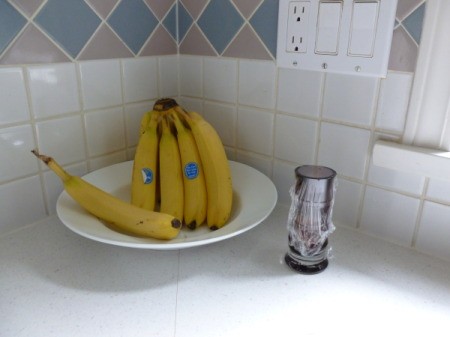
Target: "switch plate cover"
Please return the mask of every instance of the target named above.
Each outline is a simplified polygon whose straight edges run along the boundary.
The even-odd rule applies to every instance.
[[[279,9],[277,55],[277,67],[300,69],[380,77],[386,77],[387,72],[397,5],[397,0],[310,0],[306,1],[279,0]],[[332,21],[336,19],[335,12],[336,4],[341,4],[342,10],[337,33],[337,52],[330,51],[335,41],[330,33],[336,33],[336,27],[329,29],[328,25],[334,26],[335,22],[322,22],[319,26],[319,9],[324,6],[331,9],[331,16],[326,16]],[[293,5],[306,6],[307,14],[303,23],[307,20],[307,25],[301,25],[301,31],[288,30],[289,13]],[[302,37],[305,44],[298,50],[288,48],[288,39],[293,36]],[[374,25],[373,29],[361,27],[361,23],[366,19],[360,17],[361,13],[370,15],[366,20]],[[316,47],[325,41],[325,52]],[[365,33],[372,39],[369,44],[363,37]],[[320,34],[327,32],[326,41]],[[329,3],[331,7],[327,7]]]

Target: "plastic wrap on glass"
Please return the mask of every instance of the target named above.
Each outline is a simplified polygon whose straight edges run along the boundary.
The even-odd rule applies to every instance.
[[[285,258],[286,262],[291,268],[303,273],[316,273],[321,271],[327,267],[328,263],[327,259],[330,249],[328,242],[328,237],[335,229],[332,219],[332,212],[337,185],[336,172],[328,167],[321,166],[305,165],[296,168],[295,172],[296,176],[296,183],[290,188],[291,201],[291,205],[288,218],[288,228],[289,250]]]

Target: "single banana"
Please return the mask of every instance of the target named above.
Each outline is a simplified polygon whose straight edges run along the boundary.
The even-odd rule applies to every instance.
[[[134,158],[131,188],[131,203],[139,207],[154,211],[156,202],[156,192],[158,164],[158,147],[159,139],[157,130],[158,126],[159,112],[154,111],[149,115],[148,113],[142,118],[148,121],[148,123],[141,133]]]
[[[166,240],[174,238],[177,236],[181,228],[181,221],[171,215],[151,211],[143,209],[128,203],[102,190],[79,177],[68,174],[53,158],[39,154],[37,150],[31,151],[48,166],[53,171],[57,174],[62,181],[66,192],[79,204],[85,209],[96,217],[109,223],[119,230],[136,235]]]
[[[224,148],[220,138],[215,129],[200,115],[194,112],[186,112],[180,106],[173,107],[187,122],[191,129],[197,145],[204,170],[207,193],[207,224],[209,228],[215,230],[221,228],[229,219],[231,212],[233,196],[231,172]]]
[[[176,136],[172,133],[171,128],[167,119],[163,118],[161,121],[162,128],[162,132],[159,144],[159,163],[160,193],[161,202],[160,205],[160,211],[164,213],[170,214],[179,219],[183,219],[184,203],[184,192],[180,154],[177,142]]]
[[[174,110],[170,110],[170,116],[173,120],[177,133],[177,137],[181,160],[184,186],[184,220],[186,224],[190,229],[194,229],[203,223],[206,219],[207,201],[206,184],[202,164],[195,140],[191,130],[184,125]]]

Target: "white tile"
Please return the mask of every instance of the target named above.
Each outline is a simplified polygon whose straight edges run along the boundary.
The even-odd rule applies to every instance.
[[[61,181],[54,172],[50,171],[46,171],[44,174],[44,182],[45,194],[50,214],[56,214],[56,203],[59,196],[63,190],[63,185]],[[86,163],[79,163],[77,164],[71,165],[63,168],[68,172],[73,175],[82,176],[87,173],[87,168]]]
[[[351,227],[356,227],[358,223],[358,216],[362,193],[362,185],[358,183],[347,180],[343,178],[337,178],[337,188],[335,198],[335,203],[333,209],[333,220],[335,225],[337,226],[341,225]]]
[[[114,164],[123,162],[127,160],[126,151],[121,151],[95,158],[90,160],[90,169],[91,171],[106,167]]]
[[[80,102],[75,64],[73,63],[63,63],[61,64],[54,64],[29,67],[28,74],[30,81],[30,91],[33,110],[34,115],[38,118],[53,116],[73,112],[80,110]]]
[[[230,146],[234,147],[236,142],[235,139],[235,132],[237,115],[236,108],[231,105],[221,104],[209,102],[205,102],[204,107],[204,116],[207,121],[213,126],[218,133],[224,145]]]
[[[139,136],[139,131],[141,120],[144,114],[149,111],[153,109],[154,101],[148,102],[144,102],[126,105],[124,109],[125,115],[126,130],[127,140],[127,146],[136,146],[138,142]]]
[[[159,97],[177,97],[178,95],[178,60],[178,56],[169,55],[171,56],[164,56],[159,58],[159,82],[160,84]]]
[[[420,200],[415,198],[369,186],[366,189],[360,228],[365,231],[376,236],[408,247],[412,241]]]
[[[28,103],[25,86],[23,73],[21,68],[4,68],[0,70],[0,96],[1,108],[2,110],[0,114],[0,125],[10,123],[24,121],[30,118]]]
[[[0,233],[4,233],[42,219],[47,216],[46,215],[44,200],[40,181],[38,176],[35,176],[0,185],[0,198],[2,205],[2,210],[0,213]]]
[[[450,231],[449,221],[450,217],[450,206],[434,203],[433,202],[425,201],[423,208],[422,217],[418,233],[416,244],[416,248],[421,251],[445,259],[450,260],[450,247],[449,243]]]
[[[427,193],[426,194],[427,198],[430,198],[438,200],[445,202],[450,203],[450,181],[433,178],[430,178],[427,189]]]
[[[0,182],[2,182],[38,172],[39,165],[36,158],[31,154],[31,150],[36,147],[33,135],[33,131],[31,125],[21,125],[23,126],[12,127],[0,129],[0,152],[2,156],[2,160],[0,162]]]
[[[200,114],[203,114],[203,101],[202,99],[198,99],[182,96],[184,97],[180,97],[177,101],[181,107],[188,111],[194,111]]]
[[[87,138],[87,142],[89,155],[94,156],[104,154],[125,148],[125,132],[122,109],[121,107],[117,107],[108,109],[90,112],[85,115],[85,119]]]
[[[203,58],[198,56],[180,55],[180,95],[183,95],[197,97],[202,97],[203,94],[202,89],[202,67]]]
[[[378,101],[378,106],[376,120],[376,127],[381,128],[386,130],[402,132],[404,128],[410,94],[413,78],[413,73],[408,73],[388,72],[387,77],[381,80],[380,94]]]
[[[118,105],[122,103],[122,92],[120,68],[120,64],[119,60],[103,60],[99,61],[87,61],[79,63],[81,78],[81,84],[83,100],[85,109],[94,109]]]
[[[276,158],[282,159],[302,164],[314,164],[315,148],[318,126],[317,122],[301,118],[283,115],[277,115],[275,123],[275,143],[274,154]]]
[[[257,107],[271,109],[275,107],[275,93],[276,71],[276,67],[274,62],[270,61],[240,60],[239,63],[239,103]]]
[[[261,154],[272,155],[273,149],[273,131],[274,115],[272,112],[264,110],[259,110],[248,108],[238,108],[237,137],[237,146],[244,150],[253,151]]]
[[[273,167],[272,181],[273,181],[277,189],[278,195],[278,202],[285,205],[290,206],[291,204],[291,198],[289,192],[290,188],[295,184],[296,180],[295,175],[295,171],[296,165],[292,165],[278,160],[274,160]]]
[[[272,162],[271,158],[258,155],[252,153],[248,153],[243,151],[237,151],[236,156],[236,160],[239,162],[243,163],[252,167],[256,169],[264,174],[269,177],[273,176],[272,175]]]
[[[203,85],[204,98],[208,99],[221,101],[235,103],[237,99],[237,61],[229,59],[211,58],[204,58]]]
[[[323,117],[331,118],[336,120],[349,122],[369,126],[371,122],[378,85],[378,79],[373,77],[367,77],[328,73],[326,79],[325,84],[323,106]]]
[[[77,162],[85,159],[84,133],[82,123],[82,116],[71,116],[62,118],[40,122],[36,124],[36,128],[38,139],[38,146],[41,153],[52,156],[56,160],[62,165]]]
[[[324,74],[320,72],[287,69],[281,68],[279,70],[277,110],[302,115],[319,116],[320,112],[320,107],[322,87]]]
[[[371,161],[369,169],[368,180],[369,182],[389,188],[418,195],[422,193],[425,180],[424,176],[412,173],[399,171],[394,170],[374,165],[372,161]]]
[[[328,123],[322,123],[319,148],[318,159],[319,164],[331,167],[339,174],[360,179],[363,179],[366,162],[368,159],[368,149],[370,137],[370,131],[353,127],[343,125]]]
[[[122,61],[123,81],[124,102],[126,103],[154,99],[158,97],[158,65],[157,58],[153,57],[144,57],[142,58],[126,59]]]

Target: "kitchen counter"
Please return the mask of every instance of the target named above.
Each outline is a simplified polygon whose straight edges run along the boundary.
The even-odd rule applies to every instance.
[[[314,275],[303,275],[295,273],[284,264],[283,257],[287,249],[286,224],[288,208],[278,205],[269,218],[257,227],[239,236],[210,245],[176,251],[155,251],[118,247],[100,243],[81,237],[67,229],[55,216],[0,238],[0,337],[71,336],[178,336],[328,336],[344,333],[348,336],[391,336],[395,333],[430,336],[433,332],[448,332],[450,319],[450,263],[361,234],[356,230],[340,227],[330,236],[330,243],[333,248],[329,266],[324,272]]]

